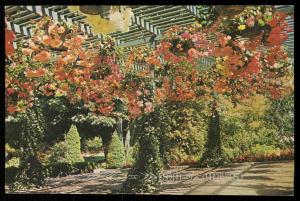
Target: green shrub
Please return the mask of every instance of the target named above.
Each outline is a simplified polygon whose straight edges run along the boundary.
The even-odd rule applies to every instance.
[[[241,153],[239,148],[237,147],[233,148],[224,148],[224,151],[227,156],[228,159],[232,159],[238,157]]]
[[[88,173],[93,172],[94,169],[101,167],[101,163],[93,162],[77,162],[73,164],[62,162],[58,163],[55,163],[47,165],[44,168],[44,170],[48,177],[52,177],[65,176],[69,175],[76,174]]]
[[[62,163],[66,162],[66,158],[65,153],[67,152],[68,146],[67,147],[66,142],[63,141],[63,142],[56,143],[51,149],[50,152],[50,154],[47,161],[51,164],[54,163]]]
[[[84,160],[80,150],[80,137],[78,133],[77,129],[75,125],[72,125],[69,131],[65,136],[65,141],[55,144],[51,151],[49,158],[49,163],[68,163],[72,164],[78,162],[83,162]]]
[[[82,145],[83,149],[84,152],[93,153],[98,153],[102,151],[102,141],[100,137],[96,137],[92,139],[87,139],[83,141]]]
[[[6,184],[10,185],[15,179],[16,175],[18,171],[18,167],[11,166],[9,167],[5,167],[5,184]]]
[[[129,147],[125,155],[125,162],[124,167],[131,167],[133,164],[135,160],[134,155],[138,153],[134,153],[135,150],[133,149],[136,147]]]
[[[110,144],[108,148],[107,163],[109,168],[116,168],[121,167],[124,165],[125,159],[125,152],[123,144],[119,138],[116,132],[117,131],[115,131],[112,136],[112,139]]]
[[[178,165],[186,161],[193,160],[190,158],[198,157],[198,158],[202,155],[204,148],[205,138],[207,131],[207,120],[205,116],[205,106],[203,102],[199,101],[191,101],[179,103],[177,102],[169,103],[157,109],[156,111],[162,120],[163,121],[159,121],[156,127],[160,128],[158,132],[165,136],[164,141],[165,156],[163,159],[165,166],[172,165]]]
[[[84,161],[87,162],[98,162],[99,163],[104,161],[105,159],[105,157],[103,156],[98,155],[96,156],[88,156],[84,157]]]
[[[74,168],[72,164],[64,162],[56,162],[58,163],[53,163],[44,167],[44,171],[45,171],[48,177],[52,177],[65,176],[69,175],[74,172]]]
[[[44,183],[44,179],[46,176],[42,165],[40,161],[38,160],[36,156],[29,156],[21,162],[19,166],[16,170],[17,170],[15,176],[10,175],[13,181],[9,186],[12,191],[19,190],[21,190],[33,187],[38,187],[43,185]]]
[[[44,117],[38,101],[34,102],[34,107],[28,109],[24,114],[20,125],[22,129],[18,139],[18,145],[22,150],[20,158],[20,163],[18,167],[16,175],[13,181],[9,187],[12,191],[24,189],[32,187],[32,186],[37,187],[42,186],[44,183],[45,176],[43,172],[43,168],[41,162],[38,157],[37,153],[42,149],[43,145],[43,141],[45,134],[45,130],[46,126]]]
[[[277,147],[276,149],[274,146],[263,145],[257,144],[255,146],[251,148],[251,153],[253,156],[258,158],[259,157],[265,157],[269,155],[276,154],[280,155],[280,151]]]

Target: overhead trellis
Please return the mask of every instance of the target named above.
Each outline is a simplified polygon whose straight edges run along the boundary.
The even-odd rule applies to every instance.
[[[194,23],[196,18],[199,14],[196,6],[192,5],[148,5],[138,6],[130,6],[134,14],[131,25],[128,32],[123,33],[119,31],[109,34],[116,39],[116,44],[125,48],[125,54],[129,52],[131,47],[152,43],[161,40],[163,32],[170,28],[171,26],[178,25],[185,26]],[[52,17],[55,20],[61,20],[68,23],[78,23],[82,32],[87,34],[88,38],[84,46],[87,47],[91,44],[96,44],[102,39],[102,35],[93,33],[91,26],[84,22],[85,16],[73,11],[69,10],[67,6],[5,6],[5,13],[8,17],[8,28],[14,31],[17,37],[14,46],[17,47],[17,45],[23,38],[30,37],[33,33],[31,28],[30,19],[38,19],[45,15]],[[290,57],[293,57],[294,53],[294,31],[290,32],[287,41],[283,44],[287,47]],[[275,5],[276,9],[286,12],[293,12],[294,8],[293,5]],[[294,19],[290,17],[287,17],[287,21],[290,27],[294,30]],[[214,39],[213,34],[210,39]],[[245,40],[242,37],[241,40]]]

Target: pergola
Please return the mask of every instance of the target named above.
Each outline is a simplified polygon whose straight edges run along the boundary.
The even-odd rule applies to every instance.
[[[128,32],[124,33],[118,32],[107,34],[111,36],[116,40],[117,45],[124,47],[124,54],[128,53],[133,46],[147,45],[154,46],[162,37],[162,33],[174,25],[180,25],[182,26],[191,24],[195,22],[195,18],[200,14],[195,5],[130,5],[134,14],[131,25]],[[13,30],[16,34],[16,39],[14,44],[15,48],[19,45],[20,41],[24,38],[30,37],[33,33],[30,22],[31,19],[38,19],[45,15],[52,17],[55,20],[60,20],[71,23],[78,23],[82,31],[88,35],[88,38],[84,46],[88,47],[91,44],[97,43],[102,39],[103,35],[93,33],[91,27],[86,23],[84,21],[85,16],[79,13],[70,11],[67,6],[58,5],[60,6],[5,6],[5,13],[8,17],[8,29]],[[288,16],[286,20],[292,29],[287,40],[284,44],[287,48],[290,58],[293,59],[294,55],[294,19]],[[281,11],[288,12],[294,12],[294,5],[277,5],[274,7]],[[205,8],[202,12],[208,12],[207,8]],[[214,39],[214,35],[212,34],[210,39]],[[245,38],[240,38],[240,40],[245,40]]]

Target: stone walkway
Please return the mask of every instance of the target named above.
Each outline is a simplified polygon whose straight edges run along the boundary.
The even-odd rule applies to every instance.
[[[188,168],[187,166],[173,167],[172,169],[164,171],[162,184],[160,188],[155,194],[176,194],[180,195],[184,194],[191,195],[294,195],[294,161],[283,161],[281,162],[252,162],[232,164],[226,167],[218,168]],[[72,175],[60,178],[51,178],[47,179],[47,185],[42,189],[33,189],[29,191],[19,193],[68,193],[101,194],[111,193],[120,188],[122,183],[126,178],[126,174],[129,169],[101,169],[94,173],[89,173],[81,175]]]

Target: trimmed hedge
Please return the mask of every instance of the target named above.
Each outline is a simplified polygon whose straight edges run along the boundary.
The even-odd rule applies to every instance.
[[[125,161],[125,152],[123,144],[119,138],[116,132],[114,132],[112,138],[112,140],[108,148],[107,162],[108,168],[116,168],[121,167],[124,165]]]
[[[49,157],[49,163],[66,163],[73,164],[79,162],[83,162],[84,160],[82,154],[81,156],[80,143],[80,138],[79,134],[75,125],[71,125],[69,132],[65,135],[65,141],[60,142],[55,145],[54,146],[51,151],[51,153]]]
[[[71,175],[78,174],[89,173],[93,172],[94,169],[99,168],[101,167],[101,163],[97,162],[78,162],[73,164],[65,163],[57,163],[49,165],[43,166],[43,170],[44,174],[48,177],[54,177]],[[18,172],[19,168],[15,167],[9,167],[5,169],[5,184],[11,184],[15,179],[16,175]]]
[[[90,173],[94,171],[93,170],[100,167],[101,165],[101,163],[91,162],[78,162],[73,164],[65,163],[57,163],[45,166],[44,169],[48,177],[54,177],[71,175],[76,174]]]
[[[238,157],[231,159],[230,160],[235,163],[248,162],[256,162],[269,161],[273,161],[290,160],[294,160],[294,150],[290,149],[286,150],[282,150],[278,153],[272,152],[274,153],[269,153],[265,155],[256,155],[252,153],[246,153]]]

